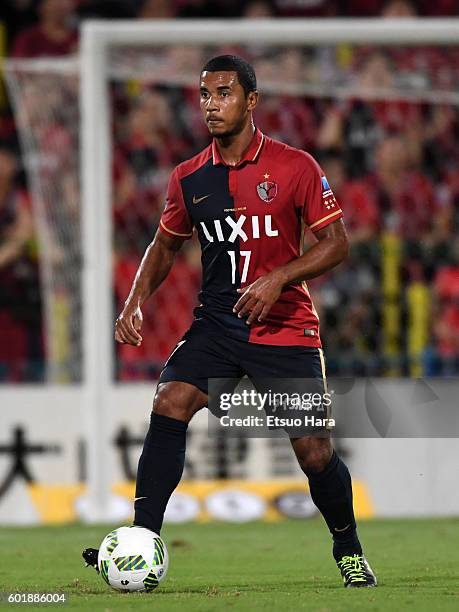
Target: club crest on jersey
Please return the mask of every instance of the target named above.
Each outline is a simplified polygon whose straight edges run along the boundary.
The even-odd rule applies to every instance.
[[[264,180],[256,186],[257,192],[260,199],[266,203],[270,203],[276,196],[278,191],[278,185],[273,181]]]

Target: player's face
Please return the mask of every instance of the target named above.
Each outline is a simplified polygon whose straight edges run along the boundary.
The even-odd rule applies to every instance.
[[[201,73],[200,88],[200,105],[204,119],[212,136],[222,138],[235,135],[241,132],[251,119],[251,111],[255,108],[259,94],[251,92],[246,96],[243,88],[238,81],[237,73],[233,71],[211,72],[205,71]]]

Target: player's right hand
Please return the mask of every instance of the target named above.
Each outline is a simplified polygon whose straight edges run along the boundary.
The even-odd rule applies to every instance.
[[[129,344],[135,346],[140,346],[143,337],[139,333],[141,329],[143,321],[143,316],[140,307],[126,306],[118,317],[115,324],[115,340],[120,343]]]

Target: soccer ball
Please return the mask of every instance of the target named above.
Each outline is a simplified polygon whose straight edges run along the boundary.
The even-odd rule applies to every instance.
[[[153,591],[166,576],[169,562],[168,552],[164,542],[159,535],[145,528],[136,526],[121,527],[110,532],[104,539],[100,547],[98,557],[98,563],[100,574],[107,584],[115,589],[123,591]]]

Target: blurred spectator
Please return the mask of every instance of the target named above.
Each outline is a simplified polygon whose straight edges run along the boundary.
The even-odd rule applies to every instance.
[[[401,237],[417,243],[420,236],[428,237],[433,231],[436,213],[436,203],[433,186],[427,177],[420,172],[418,167],[411,167],[406,141],[401,135],[393,135],[384,139],[377,149],[374,172],[366,181],[368,194],[376,201],[386,229],[398,233]]]
[[[346,171],[349,178],[360,178],[366,176],[372,170],[374,163],[374,154],[375,148],[382,138],[383,131],[380,124],[376,119],[374,109],[370,104],[360,100],[356,100],[354,104],[346,105],[345,112],[340,113],[335,119],[336,123],[341,116],[343,123],[343,145],[346,162]],[[339,129],[339,125],[334,128]]]
[[[35,0],[2,0],[0,7],[0,20],[5,24],[8,36],[8,44],[15,38],[16,34],[21,30],[33,24],[36,19],[35,4]]]
[[[341,152],[332,149],[324,152],[320,157],[321,165],[334,192],[336,198],[344,212],[346,225],[352,245],[360,243],[370,243],[377,238],[381,220],[376,201],[369,193],[368,187],[364,181],[354,180],[348,180],[345,171],[345,166]]]
[[[396,18],[413,17],[417,16],[417,14],[413,3],[408,0],[391,0],[386,3],[381,13],[383,17],[390,18]]]
[[[456,237],[449,265],[439,268],[434,281],[435,310],[433,316],[433,333],[434,345],[428,355],[430,375],[457,375],[459,368],[459,238]]]
[[[177,14],[179,17],[188,18],[217,18],[240,17],[244,3],[243,0],[179,0]]]
[[[340,151],[344,143],[344,111],[337,104],[331,103],[323,110],[323,114],[321,124],[318,131],[317,138],[317,146],[321,151],[332,150]]]
[[[25,252],[26,246],[32,237],[32,222],[26,194],[16,186],[17,165],[15,157],[8,149],[0,148],[0,325],[2,340],[0,344],[0,380],[6,381],[38,380],[42,377],[43,357],[41,344],[40,315],[36,268]]]
[[[320,17],[334,15],[338,15],[338,2],[333,0],[310,0],[306,1],[302,0],[274,0],[274,2],[277,14],[282,17]]]
[[[176,16],[176,10],[171,0],[143,0],[136,16],[142,19],[170,19]]]
[[[66,55],[76,52],[78,40],[78,31],[73,23],[74,9],[74,0],[38,0],[38,7],[39,23],[26,29],[17,36],[13,44],[12,57],[28,57],[59,56]]]
[[[459,5],[457,0],[436,0],[434,3],[430,0],[418,0],[417,4],[419,7],[419,11],[423,16],[444,17],[451,16],[459,14]]]
[[[115,218],[118,226],[124,228],[125,238],[130,244],[138,244],[139,236],[145,236],[145,245],[151,237],[152,225],[158,220],[162,206],[160,199],[167,183],[171,169],[180,157],[181,140],[174,131],[173,127],[176,123],[166,96],[158,91],[145,91],[128,114],[123,136],[115,156],[115,179],[116,183],[115,202]],[[136,211],[135,219],[131,212]]]
[[[136,15],[136,10],[135,3],[131,0],[77,0],[78,17],[83,19],[90,18],[118,19],[125,18],[134,18]]]
[[[444,177],[453,195],[459,194],[459,141],[458,137],[459,131],[459,112],[452,106],[438,105],[432,108],[427,125],[423,125],[422,133],[424,138],[424,154],[426,158],[426,172],[435,180],[439,181]]]
[[[389,58],[384,52],[375,52],[368,57],[359,72],[358,78],[360,87],[364,89],[391,89],[394,84],[394,71]]]
[[[250,19],[260,19],[273,17],[276,15],[275,6],[273,2],[269,0],[250,0],[244,4],[242,13],[242,17]]]
[[[25,244],[31,237],[31,219],[26,202],[25,193],[17,189],[14,183],[17,171],[15,156],[8,149],[0,149],[0,270],[4,268],[16,260],[21,254]]]
[[[379,15],[385,0],[346,0],[343,4],[343,14],[347,16],[358,17],[375,17]]]

